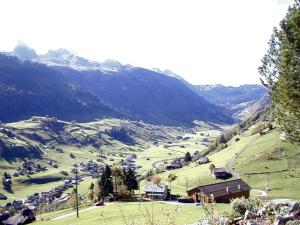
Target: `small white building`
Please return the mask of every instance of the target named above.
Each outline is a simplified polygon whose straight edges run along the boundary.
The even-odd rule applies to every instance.
[[[150,198],[154,200],[165,200],[167,198],[168,192],[168,186],[163,184],[148,184],[146,185],[145,186],[145,195],[149,198]]]

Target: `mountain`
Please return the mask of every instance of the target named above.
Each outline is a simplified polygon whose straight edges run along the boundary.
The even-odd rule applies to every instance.
[[[233,114],[233,117],[240,120],[244,120],[250,117],[256,113],[257,112],[264,108],[268,105],[270,104],[270,99],[268,95],[267,94],[265,95],[257,101],[251,102],[251,103],[246,105],[246,106],[239,107],[239,111],[238,109],[237,112]],[[234,109],[242,104],[244,103],[241,103],[234,107]]]
[[[233,119],[221,111],[223,110],[201,97],[179,79],[159,73],[154,71],[128,65],[123,65],[116,61],[111,60],[101,63],[85,59],[67,50],[61,49],[31,58],[29,62],[26,55],[19,54],[18,58],[0,54],[0,103],[3,109],[0,113],[0,120],[7,121],[12,121],[24,119],[37,115],[41,116],[46,115],[53,116],[68,121],[72,120],[87,121],[105,117],[113,117],[140,120],[155,124],[180,125],[192,125],[194,120],[199,120],[220,123],[233,123]],[[15,55],[15,50],[7,55]]]
[[[21,61],[17,58],[3,55],[0,54],[0,103],[1,107],[0,114],[0,120],[6,122],[19,120],[36,115],[49,115],[63,119],[74,120],[91,120],[96,117],[107,116],[121,116],[121,112],[113,108],[108,104],[104,103],[102,99],[85,90],[71,81],[66,76],[51,68],[45,65],[28,61]]]
[[[24,42],[20,41],[19,41],[17,45],[14,49],[10,54],[10,55],[15,56],[22,59],[26,60],[30,60],[37,59],[38,57],[38,56],[34,50],[27,46]]]
[[[264,107],[269,102],[263,97],[267,94],[267,90],[261,85],[252,84],[250,85],[242,85],[237,87],[227,86],[218,84],[216,85],[196,85],[196,92],[201,96],[212,103],[221,107],[225,109],[227,113],[231,115],[237,119],[244,119],[244,116],[249,115],[246,111],[250,112],[256,108]],[[263,98],[266,100],[261,100]],[[251,107],[252,105],[252,109],[249,109]],[[260,105],[260,107],[257,106]]]

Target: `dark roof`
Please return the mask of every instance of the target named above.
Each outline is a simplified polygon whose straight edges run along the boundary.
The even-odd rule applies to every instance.
[[[250,186],[242,180],[240,179],[236,179],[238,180],[232,180],[224,182],[212,184],[204,185],[194,188],[191,189],[187,191],[189,195],[193,194],[194,192],[201,191],[207,196],[211,196],[212,193],[214,197],[217,197],[227,195],[229,194],[242,192],[246,191],[250,191]],[[228,187],[228,191],[227,193],[227,189]]]
[[[225,172],[226,173],[227,172],[225,168],[217,168],[213,169],[213,172],[216,173]]]

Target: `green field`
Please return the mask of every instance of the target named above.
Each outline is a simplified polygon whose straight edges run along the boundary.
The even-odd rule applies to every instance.
[[[91,225],[106,224],[114,225],[129,224],[150,224],[145,221],[155,221],[155,224],[170,224],[171,220],[176,222],[171,224],[177,224],[179,225],[195,223],[205,216],[202,206],[188,205],[170,205],[154,202],[141,203],[135,202],[129,202],[125,203],[113,203],[110,205],[93,209],[80,213],[80,217],[78,218],[73,214],[67,217],[47,221],[45,219],[55,218],[59,216],[58,212],[47,214],[43,214],[38,217],[38,221],[42,219],[46,221],[36,222],[37,225],[50,225],[54,224],[67,225],[71,224],[76,225],[87,224]],[[229,205],[221,204],[217,204],[216,209],[220,212],[226,211]]]
[[[200,123],[199,127],[193,128],[176,128],[161,126],[156,126],[137,122],[133,122],[115,119],[106,119],[94,122],[86,123],[69,123],[62,121],[55,122],[57,127],[53,126],[49,128],[45,126],[49,119],[37,117],[36,118],[24,121],[6,124],[5,129],[13,133],[13,137],[9,136],[5,133],[0,132],[0,138],[9,145],[12,145],[24,147],[24,152],[31,146],[35,147],[39,146],[41,150],[41,156],[37,156],[34,160],[43,166],[47,166],[47,170],[27,176],[13,177],[12,193],[5,191],[0,184],[0,193],[3,193],[9,198],[5,201],[1,201],[2,204],[17,199],[23,199],[37,192],[47,191],[52,188],[62,184],[65,177],[62,172],[67,172],[69,177],[75,176],[70,171],[72,164],[76,162],[86,162],[90,160],[99,160],[103,163],[110,164],[118,164],[120,160],[131,154],[136,154],[138,157],[137,164],[142,166],[138,173],[144,173],[155,165],[159,167],[161,162],[167,159],[172,160],[179,157],[183,157],[186,152],[202,151],[207,147],[202,144],[212,141],[219,131],[211,130],[210,126],[204,123]],[[110,137],[105,134],[105,130],[119,126],[126,126],[130,131],[130,135],[135,141],[135,145],[129,145]],[[21,164],[24,158],[0,158],[0,174],[7,172],[12,175]],[[90,181],[88,180],[80,184],[79,190],[85,194]],[[98,148],[86,141],[91,138],[95,139],[98,144]],[[58,165],[58,168],[54,168],[47,164],[49,160]],[[205,143],[200,133],[207,135]],[[33,134],[39,136],[39,139],[32,138]],[[63,152],[56,151],[57,147],[63,149]],[[178,135],[186,140],[177,140]],[[77,141],[70,142],[73,138]],[[71,152],[75,157],[70,157]],[[101,137],[97,136],[100,131]]]
[[[279,131],[273,131],[260,137],[252,143],[242,155],[235,160],[234,166],[244,180],[250,184],[252,188],[263,190],[265,190],[269,180],[269,189],[268,194],[273,198],[291,198],[300,199],[300,145],[279,141]],[[256,173],[258,174],[251,174]]]

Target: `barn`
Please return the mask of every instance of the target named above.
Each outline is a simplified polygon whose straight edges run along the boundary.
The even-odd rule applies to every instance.
[[[206,203],[217,202],[222,202],[226,203],[230,202],[230,200],[235,198],[239,198],[243,196],[247,199],[250,195],[250,186],[241,179],[236,179],[238,180],[233,180],[217,183],[199,186],[188,190],[187,191],[188,196],[194,199],[195,202],[202,202]]]

